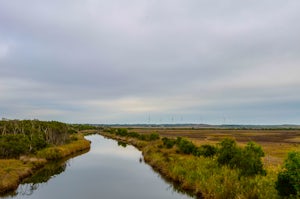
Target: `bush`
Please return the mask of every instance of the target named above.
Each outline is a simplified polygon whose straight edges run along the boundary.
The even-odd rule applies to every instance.
[[[264,169],[263,168],[263,164],[261,160],[261,157],[264,157],[264,153],[261,147],[253,142],[249,142],[246,147],[242,150],[242,155],[240,159],[240,162],[237,164],[241,171],[241,175],[248,176],[256,175],[257,174],[261,174],[265,175],[266,173]]]
[[[219,142],[220,148],[218,152],[218,156],[217,160],[220,165],[232,165],[233,160],[236,156],[237,158],[238,153],[240,153],[239,149],[236,144],[235,140],[227,138],[220,143]]]
[[[129,137],[138,138],[139,138],[140,134],[139,134],[135,132],[129,132],[128,135]]]
[[[175,139],[171,139],[164,137],[163,139],[162,137],[163,144],[165,147],[170,149],[171,148],[176,144],[176,140]]]
[[[151,141],[158,140],[160,139],[160,137],[158,133],[151,133],[149,137],[150,142]]]
[[[199,154],[200,155],[201,155],[205,157],[213,157],[217,152],[217,148],[211,145],[205,144],[206,145],[202,145],[198,148]]]
[[[118,130],[117,128],[116,135],[123,136],[127,136],[128,134],[128,133],[127,129],[121,128],[119,128]]]
[[[279,193],[279,195],[284,196],[291,196],[289,195],[296,196],[300,196],[300,152],[289,152],[288,157],[285,161],[284,166],[284,170],[279,173],[278,176],[276,184],[276,188]]]
[[[185,154],[192,154],[197,155],[197,151],[198,152],[197,148],[192,142],[182,138],[177,138],[177,145],[180,151],[181,152]]]
[[[227,165],[231,167],[232,168],[239,169],[240,171],[240,175],[247,176],[252,176],[258,174],[266,174],[265,170],[263,168],[263,164],[260,158],[264,156],[264,153],[261,147],[253,142],[249,142],[245,148],[241,148],[237,146],[235,141],[231,139],[224,139],[220,144],[221,148],[219,150],[219,155],[217,159],[218,163],[222,165]]]
[[[21,154],[25,154],[29,153],[30,149],[30,142],[27,136],[22,135],[18,134],[16,135],[10,134],[8,135],[4,135],[0,136],[0,158],[16,158],[20,156]]]

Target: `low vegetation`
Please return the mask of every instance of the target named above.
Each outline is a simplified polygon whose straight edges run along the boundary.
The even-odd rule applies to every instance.
[[[299,193],[299,155],[290,155],[285,164],[285,169],[281,169],[273,167],[265,168],[262,159],[265,154],[261,146],[254,142],[249,142],[245,145],[241,146],[237,144],[235,140],[231,138],[226,138],[215,144],[208,144],[196,145],[189,139],[180,137],[174,138],[166,137],[154,139],[141,139],[142,135],[150,137],[151,133],[146,134],[132,133],[122,129],[108,129],[102,135],[120,140],[127,143],[133,144],[142,150],[146,162],[168,179],[177,184],[183,189],[188,191],[199,197],[208,198],[279,198],[283,197],[296,198]],[[288,181],[289,192],[287,193],[283,185]],[[280,192],[281,187],[284,191]]]

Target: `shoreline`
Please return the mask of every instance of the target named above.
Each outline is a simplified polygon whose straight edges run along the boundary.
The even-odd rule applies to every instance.
[[[90,141],[86,140],[82,135],[79,135],[77,140],[75,140],[70,143],[63,145],[59,146],[49,147],[37,152],[36,156],[22,156],[18,159],[0,159],[0,177],[1,175],[0,184],[0,196],[16,190],[21,182],[26,178],[29,177],[49,163],[54,160],[58,160],[63,158],[74,157],[73,155],[82,151],[89,150],[90,148]]]
[[[141,151],[145,162],[149,165],[165,179],[171,183],[179,190],[185,192],[189,195],[196,198],[214,198],[218,199],[237,198],[281,198],[278,196],[274,185],[277,178],[278,169],[267,169],[267,175],[258,175],[250,177],[244,176],[240,176],[237,169],[232,169],[227,166],[219,166],[214,158],[197,157],[190,155],[179,153],[176,148],[168,149],[163,147],[161,140],[149,141],[140,140],[132,137],[118,135],[106,132],[100,132],[99,134],[107,138],[123,142],[134,146]]]
[[[144,141],[138,140],[134,138],[123,137],[111,134],[110,133],[100,132],[99,134],[107,138],[112,139],[118,141],[124,142],[128,144],[132,145],[142,152],[143,158],[145,162],[146,163],[151,166],[154,171],[160,174],[162,178],[163,178],[174,186],[178,190],[183,192],[192,197],[196,197],[198,199],[202,199],[203,197],[202,193],[198,190],[194,189],[192,186],[188,186],[184,185],[184,180],[182,177],[181,179],[171,175],[168,169],[164,169],[164,165],[159,162],[155,162],[151,156],[153,155],[151,150],[147,149],[148,144],[147,141]]]

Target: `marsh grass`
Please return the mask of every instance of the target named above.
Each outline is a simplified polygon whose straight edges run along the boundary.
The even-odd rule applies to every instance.
[[[27,177],[32,174],[33,170],[39,168],[44,165],[46,161],[42,159],[32,159],[29,161],[23,162],[25,161],[13,159],[3,159],[5,160],[0,160],[0,193],[4,193],[10,190],[13,190],[17,188],[21,180]]]
[[[0,159],[0,194],[2,194],[16,189],[21,181],[25,178],[33,174],[34,171],[46,165],[48,160],[52,160],[59,159],[90,148],[90,142],[84,139],[83,135],[78,135],[74,141],[68,144],[59,146],[51,147],[46,148],[40,151],[38,151],[36,155],[26,156],[21,156],[20,159]]]
[[[73,154],[80,151],[90,148],[90,141],[84,139],[82,136],[78,135],[77,139],[71,143],[59,146],[57,146],[49,147],[37,152],[37,157],[42,158],[44,158],[48,160],[53,160],[62,158]]]
[[[225,165],[221,166],[218,164],[216,156],[212,157],[194,156],[191,154],[178,153],[178,149],[163,147],[163,141],[142,142],[144,143],[139,145],[139,141],[135,139],[117,136],[110,134],[103,133],[103,135],[115,139],[120,139],[124,142],[135,145],[143,152],[144,160],[164,177],[177,184],[181,188],[191,193],[196,196],[200,196],[204,198],[228,199],[260,199],[270,198],[275,199],[279,198],[278,194],[275,188],[275,184],[280,167],[275,165],[270,165],[266,169],[266,175],[245,176],[241,176],[239,169],[232,169]]]

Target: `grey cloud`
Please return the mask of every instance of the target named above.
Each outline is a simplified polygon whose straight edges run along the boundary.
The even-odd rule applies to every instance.
[[[19,117],[35,117],[59,119],[67,121],[90,122],[143,122],[150,112],[157,118],[170,118],[169,114],[180,115],[188,121],[198,122],[200,117],[208,123],[222,122],[222,115],[230,111],[231,106],[234,113],[230,121],[234,123],[249,122],[256,123],[255,117],[262,112],[271,112],[272,109],[280,111],[290,122],[296,122],[298,118],[291,107],[298,107],[293,101],[300,100],[298,79],[300,58],[299,40],[300,26],[298,22],[300,18],[299,9],[300,3],[296,1],[215,1],[108,1],[33,1],[1,1],[0,8],[0,80],[7,83],[0,86],[0,90],[7,94],[0,97],[0,110],[7,115]],[[278,118],[272,117],[262,119],[261,123],[279,123],[285,121],[283,116]],[[257,107],[257,114],[253,111],[247,116],[245,112],[252,103]],[[277,108],[278,103],[273,100],[282,100],[281,108]],[[21,107],[19,113],[12,107]]]

